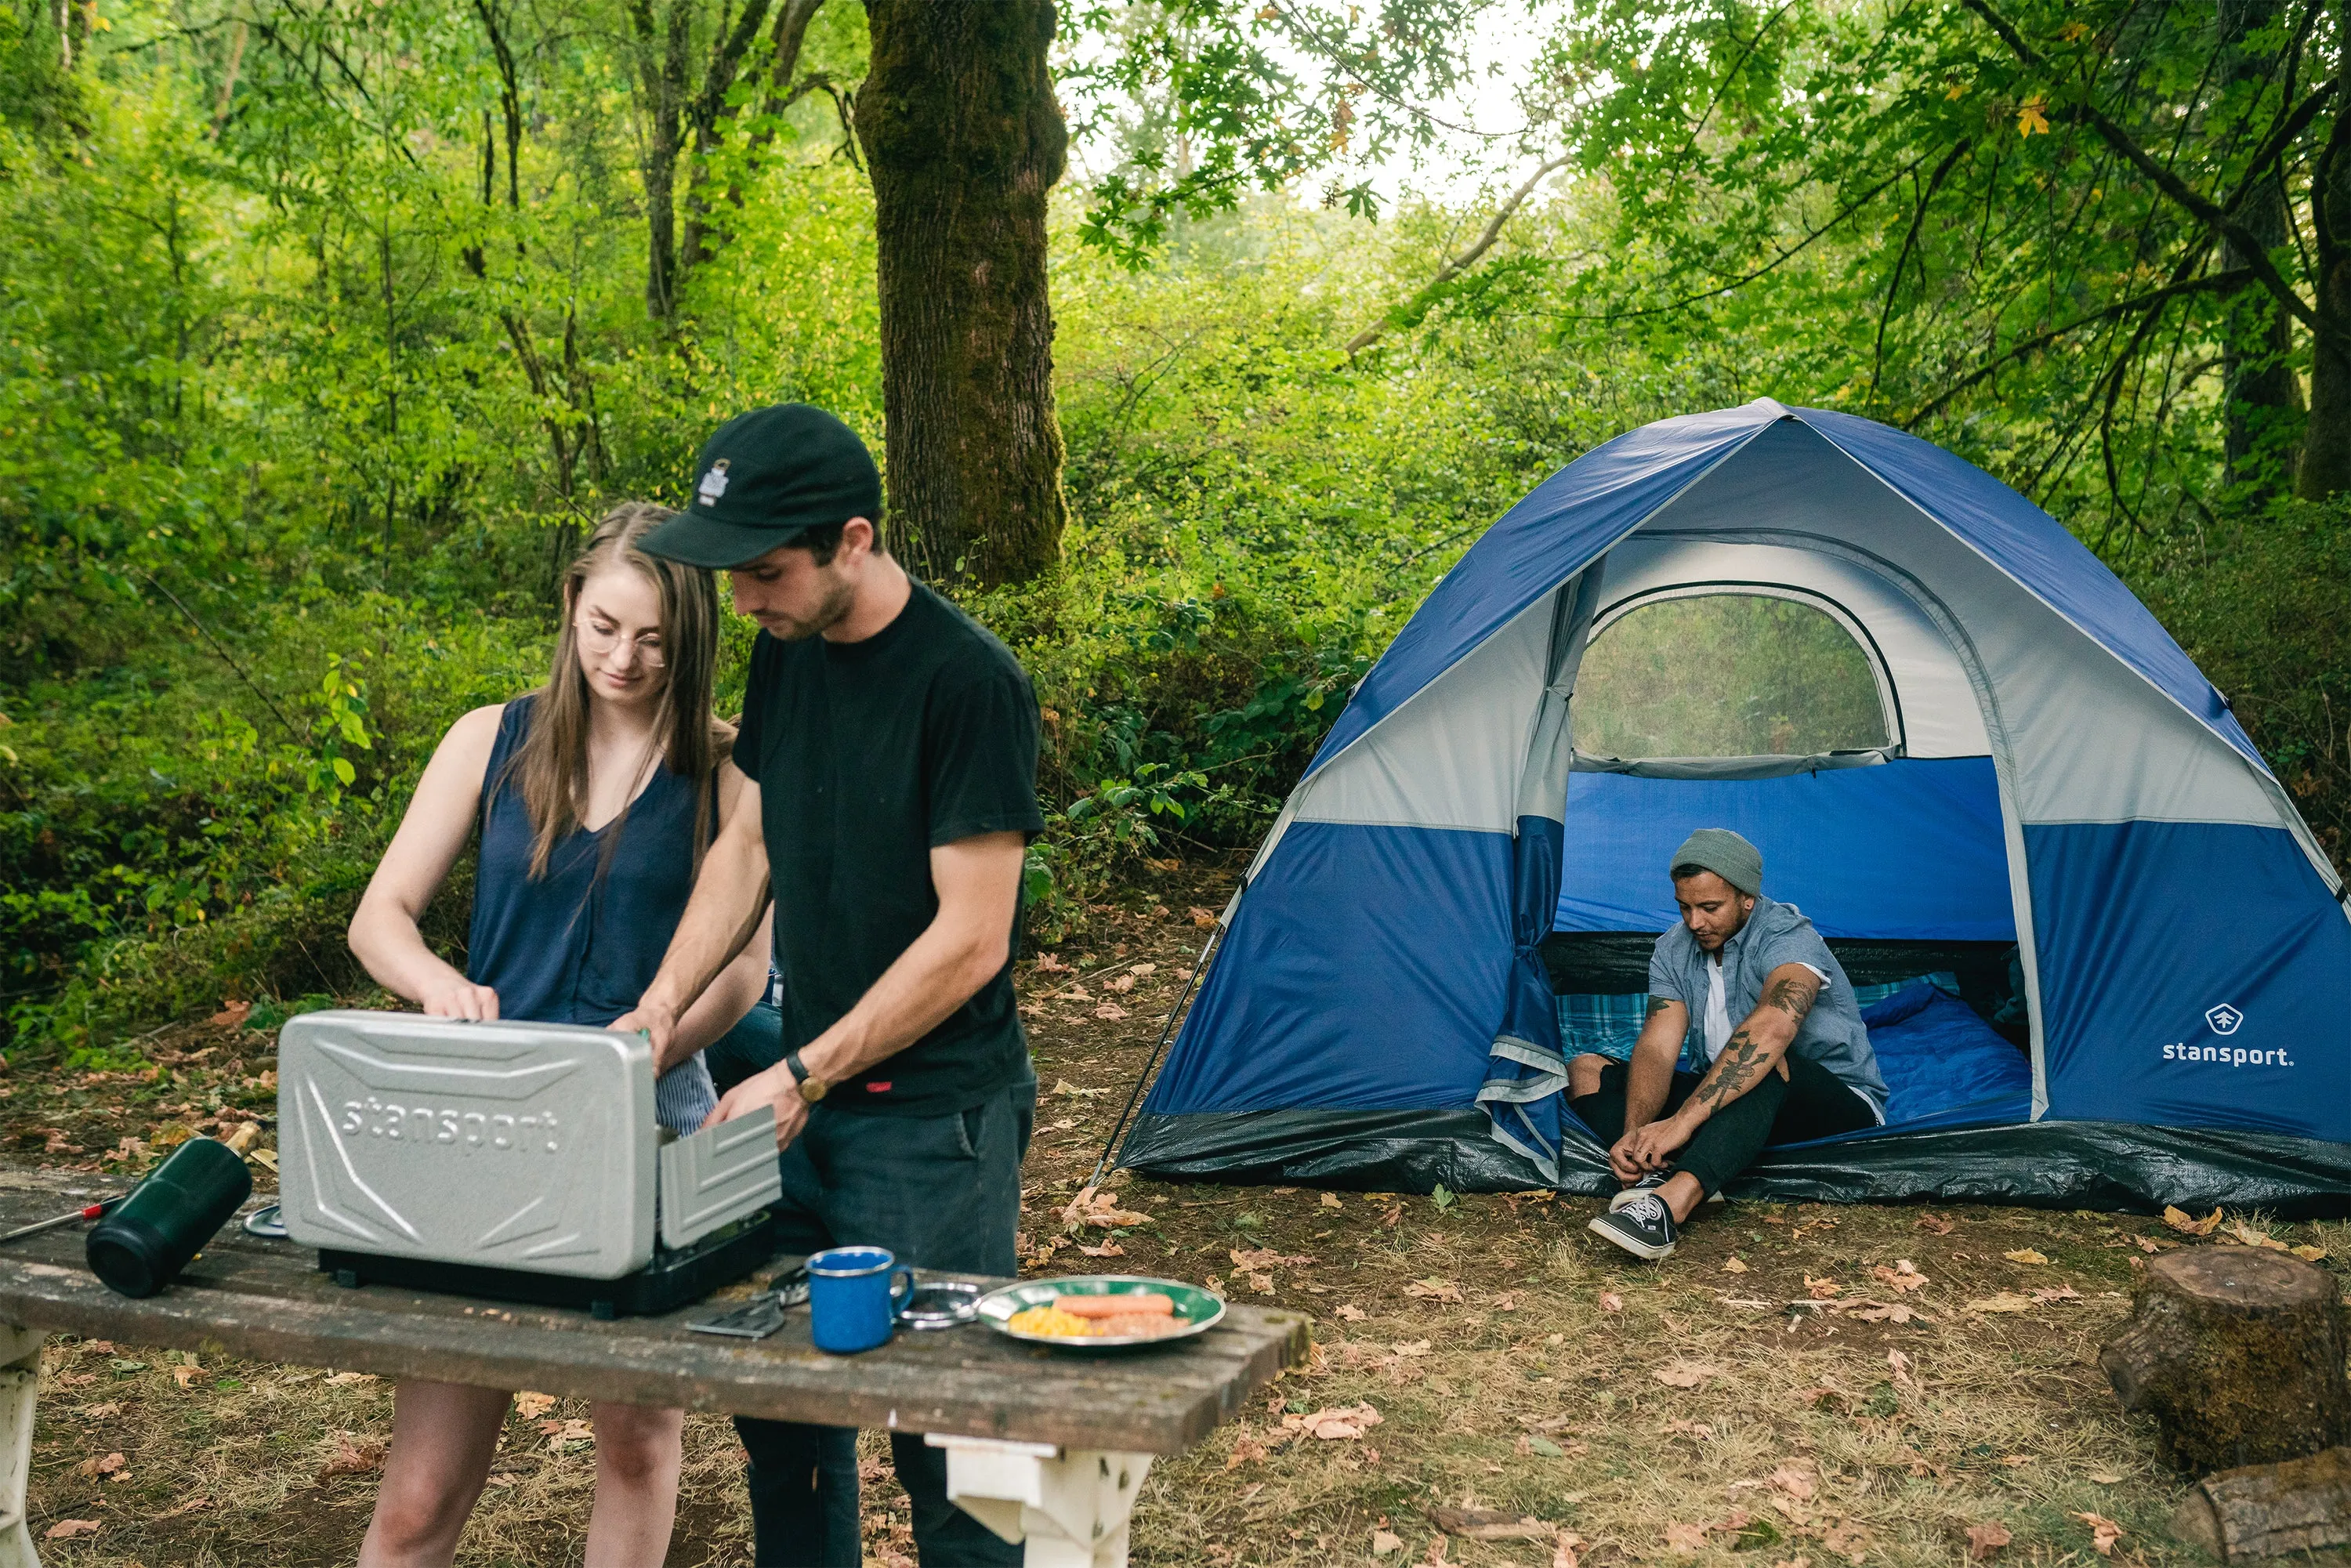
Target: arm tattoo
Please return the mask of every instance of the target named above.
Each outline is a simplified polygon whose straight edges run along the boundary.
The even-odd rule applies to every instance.
[[[1656,1017],[1673,1005],[1671,999],[1653,995],[1648,1000],[1645,1013],[1645,1021]]]
[[[1732,1035],[1692,1099],[1711,1112],[1742,1094],[1756,1077],[1761,1045],[1753,1039],[1743,1024]]]
[[[1775,1007],[1786,1013],[1798,1024],[1802,1023],[1816,999],[1821,987],[1817,979],[1808,976],[1802,979],[1781,978],[1770,984],[1762,999],[1763,1005]]]

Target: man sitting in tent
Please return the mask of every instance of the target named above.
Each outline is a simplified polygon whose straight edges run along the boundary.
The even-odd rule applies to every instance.
[[[1625,1187],[1589,1228],[1639,1258],[1657,1260],[1675,1250],[1679,1225],[1767,1146],[1854,1132],[1883,1123],[1886,1093],[1849,981],[1808,918],[1762,894],[1761,852],[1736,832],[1709,827],[1695,831],[1673,856],[1669,867],[1681,921],[1659,937],[1652,956],[1646,1019],[1627,1064],[1583,1054],[1570,1061],[1570,1107],[1610,1149],[1611,1166]],[[1696,1015],[1708,1066],[1702,1075],[1675,1070]]]

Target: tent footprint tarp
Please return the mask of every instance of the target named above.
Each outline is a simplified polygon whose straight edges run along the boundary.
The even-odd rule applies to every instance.
[[[1865,420],[1762,402],[1632,431],[1558,472],[1496,524],[1440,583],[1364,680],[1284,808],[1224,919],[1217,957],[1119,1159],[1152,1175],[1456,1190],[1609,1186],[1603,1152],[1563,1104],[1564,1056],[1541,945],[1555,932],[1656,932],[1673,917],[1662,855],[1690,827],[1733,825],[1764,850],[1770,890],[1802,905],[1830,938],[2015,943],[2029,1027],[2030,1093],[2013,1119],[1771,1149],[1734,1191],[1834,1199],[1962,1198],[2118,1207],[2216,1201],[2303,1212],[2351,1210],[2351,936],[2340,879],[2219,694],[2117,579],[2057,523],[2008,487],[1941,449]],[[1577,685],[1588,649],[1637,646],[1640,614],[1662,605],[1739,596],[1769,600],[1833,623],[1870,682],[1865,744],[1807,753],[1802,719],[1760,709],[1722,731],[1799,737],[1748,756],[1604,756],[1576,743],[1577,718],[1600,699]]]

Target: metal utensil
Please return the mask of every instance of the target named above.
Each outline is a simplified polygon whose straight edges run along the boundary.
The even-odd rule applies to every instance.
[[[982,1291],[979,1286],[968,1283],[949,1281],[918,1284],[896,1315],[899,1325],[917,1331],[952,1328],[977,1319]]]
[[[0,1243],[5,1243],[80,1221],[99,1218],[122,1201],[124,1195],[117,1195],[64,1214],[16,1228],[0,1235]]]
[[[762,1339],[778,1331],[783,1324],[788,1309],[806,1303],[810,1292],[806,1265],[799,1265],[776,1279],[770,1290],[747,1302],[717,1316],[686,1324],[688,1332],[755,1340]]]

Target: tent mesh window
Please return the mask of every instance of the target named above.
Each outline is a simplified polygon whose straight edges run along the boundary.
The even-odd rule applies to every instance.
[[[1777,595],[1729,591],[1647,599],[1607,622],[1595,633],[1584,655],[1572,706],[1576,748],[1587,756],[1619,759],[1810,756],[1886,747],[1895,741],[1875,663],[1841,622],[1816,603]]]

